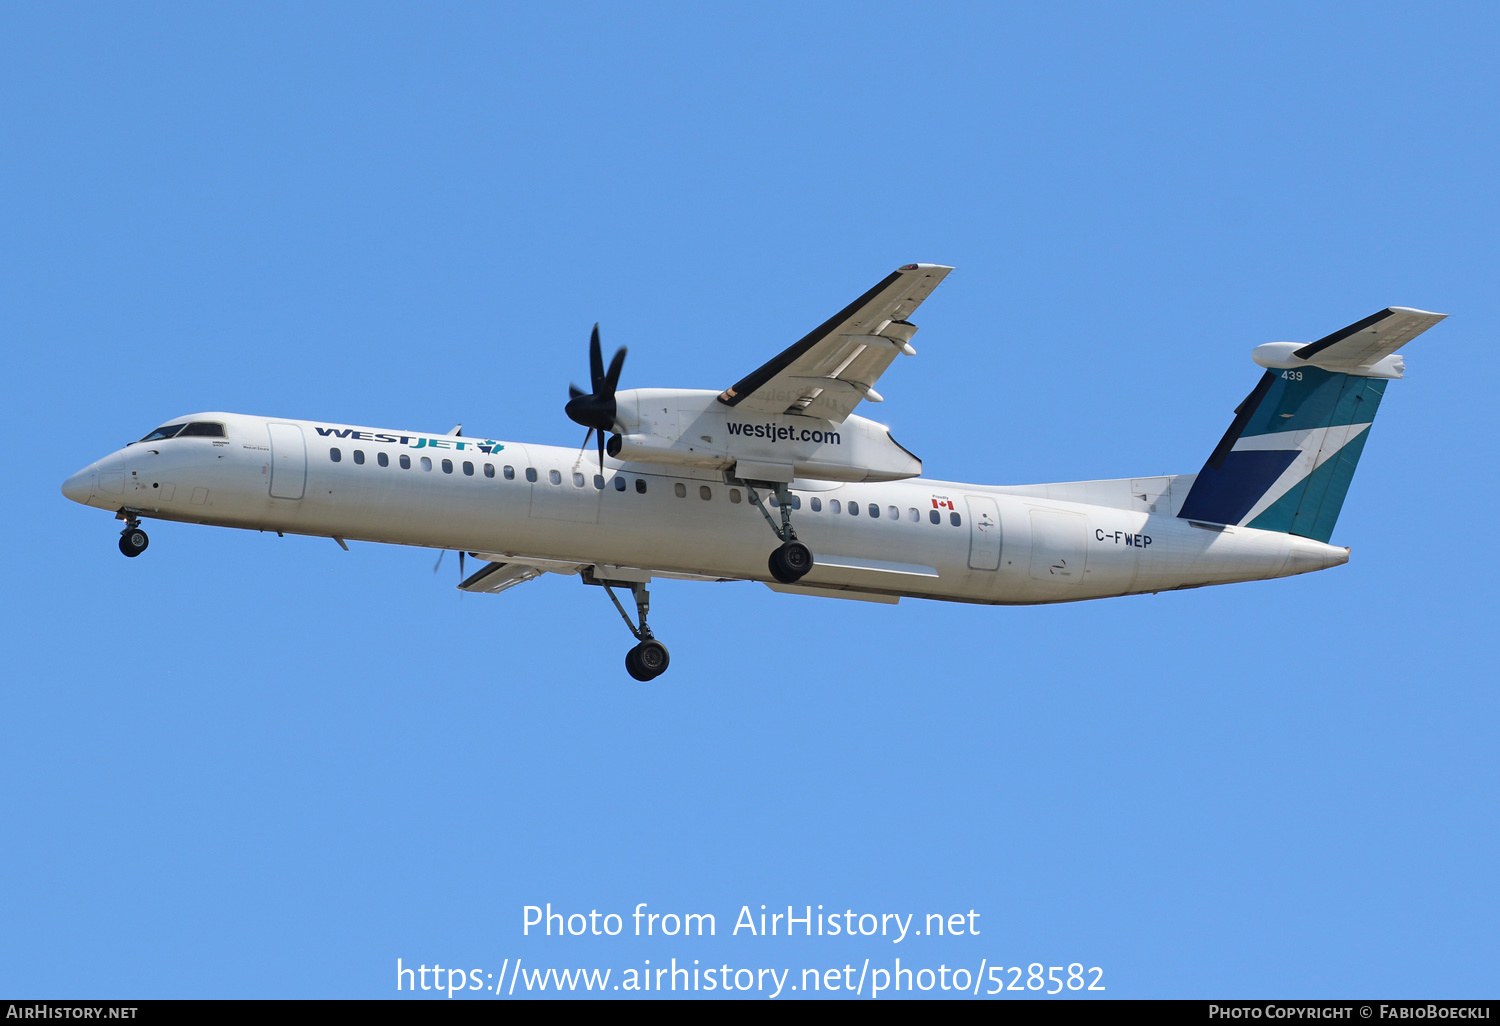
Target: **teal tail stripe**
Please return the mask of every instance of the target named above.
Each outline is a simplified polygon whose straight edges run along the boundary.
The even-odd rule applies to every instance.
[[[1289,533],[1328,543],[1349,489],[1358,462],[1371,430],[1367,429],[1346,443],[1340,450],[1251,521],[1250,527]],[[1388,380],[1347,376],[1334,415],[1329,421],[1330,426],[1373,421]]]
[[[1263,400],[1250,416],[1242,433],[1245,437],[1269,434],[1282,434],[1320,428],[1372,422],[1387,383],[1386,379],[1355,376],[1313,368],[1291,372],[1300,376],[1295,379],[1277,378]]]
[[[1310,368],[1267,374],[1237,410],[1235,420],[1199,474],[1179,513],[1181,517],[1295,534],[1325,542],[1329,541],[1361,454],[1388,380]]]

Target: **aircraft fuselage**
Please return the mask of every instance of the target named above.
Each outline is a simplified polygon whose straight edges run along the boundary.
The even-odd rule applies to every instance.
[[[225,437],[179,437],[130,444],[73,475],[63,489],[75,501],[137,517],[340,539],[469,551],[490,559],[643,570],[656,575],[763,581],[780,590],[886,601],[903,596],[993,604],[1051,603],[1288,576],[1344,563],[1349,550],[1291,534],[1193,522],[1176,517],[1193,475],[1040,486],[990,486],[918,478],[881,482],[794,481],[793,525],[817,564],[796,586],[776,584],[766,565],[776,539],[742,483],[727,481],[722,471],[606,460],[602,475],[593,451],[456,436],[215,413],[181,419],[225,424]]]

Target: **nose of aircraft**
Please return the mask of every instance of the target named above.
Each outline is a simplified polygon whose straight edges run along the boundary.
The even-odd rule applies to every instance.
[[[65,497],[81,504],[88,504],[95,491],[96,471],[95,466],[91,465],[69,477],[62,485],[61,490]]]

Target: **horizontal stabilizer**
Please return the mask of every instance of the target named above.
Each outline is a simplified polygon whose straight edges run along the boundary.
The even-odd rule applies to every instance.
[[[1290,342],[1273,342],[1256,347],[1252,358],[1261,366],[1279,370],[1315,367],[1332,372],[1371,377],[1400,378],[1404,375],[1404,361],[1394,353],[1409,341],[1444,319],[1447,315],[1400,307],[1390,307],[1306,345]]]
[[[1318,363],[1326,367],[1336,363],[1349,368],[1373,365],[1446,317],[1448,315],[1398,307],[1391,307],[1297,350],[1295,356],[1310,361],[1318,356]]]

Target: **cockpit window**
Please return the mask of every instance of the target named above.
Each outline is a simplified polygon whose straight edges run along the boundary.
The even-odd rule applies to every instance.
[[[168,439],[172,438],[182,431],[184,424],[179,423],[177,424],[171,424],[160,427],[138,441],[147,442]]]
[[[179,437],[212,437],[221,438],[226,437],[224,424],[209,422],[194,422],[189,424],[181,432]]]

